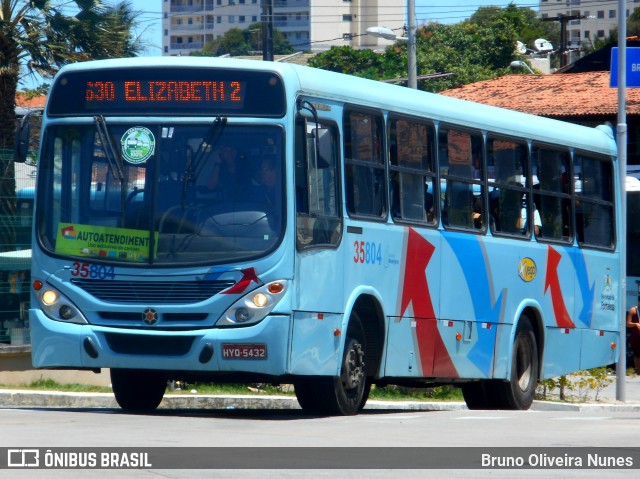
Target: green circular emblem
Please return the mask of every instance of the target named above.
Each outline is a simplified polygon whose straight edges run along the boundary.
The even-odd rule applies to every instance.
[[[121,139],[121,149],[124,160],[130,163],[137,164],[142,163],[149,159],[155,152],[155,138],[153,134],[148,128],[142,127],[132,127],[124,133]]]

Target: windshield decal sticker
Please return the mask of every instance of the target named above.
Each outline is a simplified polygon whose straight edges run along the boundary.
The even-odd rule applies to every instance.
[[[122,155],[125,161],[132,164],[138,164],[146,162],[155,152],[155,138],[152,132],[148,128],[142,127],[132,127],[124,133],[121,139],[121,145]]]
[[[145,230],[141,230],[88,225],[80,224],[60,223],[56,244],[56,253],[84,257],[89,257],[109,259],[115,259],[123,261],[144,262],[149,259],[149,233]],[[155,245],[157,245],[157,232]]]

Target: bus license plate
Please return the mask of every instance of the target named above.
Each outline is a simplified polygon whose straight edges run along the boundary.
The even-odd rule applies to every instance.
[[[265,344],[222,344],[222,359],[267,359],[267,348]]]

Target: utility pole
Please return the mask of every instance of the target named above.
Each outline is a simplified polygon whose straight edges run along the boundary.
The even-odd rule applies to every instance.
[[[262,26],[263,60],[266,61],[274,61],[273,35],[273,0],[262,0]]]
[[[626,225],[627,215],[627,198],[625,189],[626,181],[627,157],[627,139],[626,104],[627,73],[626,66],[626,39],[627,31],[625,11],[626,6],[624,0],[618,0],[618,109],[616,133],[617,148],[622,192],[621,203],[621,218],[624,226]],[[620,292],[620,301],[621,307],[619,311],[620,329],[620,338],[619,357],[616,366],[616,400],[625,402],[626,396],[626,298],[627,251],[626,230],[625,226],[622,236],[619,240],[621,255],[620,279],[621,283]]]
[[[560,56],[560,64],[561,68],[567,65],[567,37],[566,26],[569,21],[581,19],[586,17],[582,15],[570,15],[560,14],[555,17],[549,17],[540,19],[543,21],[551,21],[560,22],[560,46],[559,50]]]
[[[407,6],[408,12],[407,16],[408,26],[408,45],[407,43],[408,51],[408,87],[410,88],[417,89],[417,52],[416,39],[415,35],[416,31],[415,0],[407,0]]]

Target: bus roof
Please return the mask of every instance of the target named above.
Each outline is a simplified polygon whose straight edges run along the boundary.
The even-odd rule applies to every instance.
[[[137,68],[234,68],[248,70],[272,70],[284,78],[291,95],[298,91],[305,95],[399,112],[410,115],[430,118],[436,121],[449,121],[462,126],[522,137],[537,141],[554,143],[615,156],[616,151],[612,128],[603,126],[592,128],[491,106],[385,83],[294,64],[211,57],[144,57],[140,58],[114,59],[85,62],[65,66],[59,73],[96,69]]]

